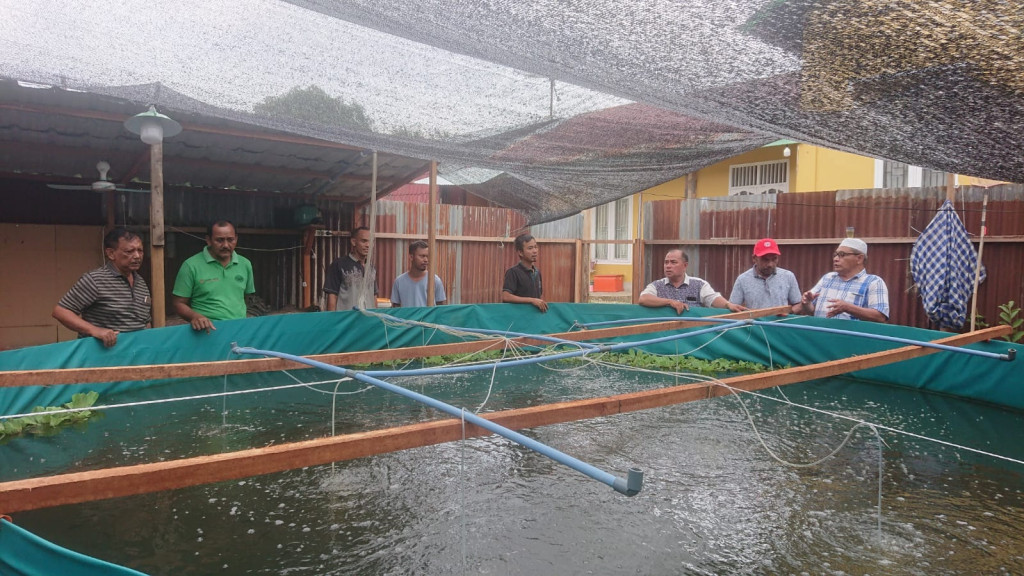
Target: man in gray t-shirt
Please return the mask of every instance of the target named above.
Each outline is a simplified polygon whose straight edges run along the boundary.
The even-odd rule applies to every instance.
[[[420,240],[409,244],[409,271],[398,276],[393,285],[391,296],[391,307],[406,307],[427,306],[427,273],[429,265],[429,248],[426,242]],[[434,274],[434,300],[437,305],[445,304],[447,300],[443,285],[440,278]]]
[[[756,243],[753,250],[753,266],[737,277],[729,300],[734,303],[743,305],[752,309],[757,309],[796,304],[801,301],[801,295],[796,278],[793,273],[777,266],[780,255],[780,251],[776,242],[769,238],[763,238]]]

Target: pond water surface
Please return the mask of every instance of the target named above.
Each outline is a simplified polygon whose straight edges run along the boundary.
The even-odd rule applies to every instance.
[[[631,498],[496,436],[475,439],[218,484],[16,514],[17,524],[65,547],[152,574],[287,574],[291,575],[526,574],[1023,574],[1024,566],[1024,466],[882,430],[883,447],[869,428],[860,427],[834,457],[815,467],[795,468],[779,463],[762,446],[736,398],[723,398],[529,430],[527,435],[619,476],[636,466],[646,473],[642,493]],[[331,433],[331,397],[317,391],[297,390],[106,411],[105,418],[54,437],[18,439],[0,447],[2,480],[228,451],[318,437]],[[787,386],[783,392],[793,402],[1022,460],[1024,414],[933,395],[836,378]],[[675,384],[676,379],[596,367],[562,372],[530,367],[498,372],[484,411],[626,392]],[[759,433],[778,456],[797,463],[814,461],[841,444],[854,423],[778,402],[744,396]],[[336,433],[367,430],[440,417],[437,413],[376,389],[337,397]],[[491,374],[391,380],[472,410],[487,398]],[[287,384],[287,374],[229,377],[228,388]],[[220,391],[223,379],[194,380],[175,394]],[[100,401],[107,404],[169,395],[169,386]],[[881,516],[878,512],[880,454],[882,459]],[[363,387],[343,382],[338,391],[353,392]],[[293,375],[310,381],[319,376],[308,370]],[[764,394],[782,399],[777,389]]]

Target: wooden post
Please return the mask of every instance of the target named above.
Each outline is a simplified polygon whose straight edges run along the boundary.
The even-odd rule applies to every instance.
[[[582,240],[577,238],[575,241],[574,275],[575,279],[574,283],[573,302],[578,303],[582,302],[582,292],[583,288],[586,284],[584,280],[582,245]]]
[[[164,222],[163,177],[162,153],[162,141],[151,145],[150,157],[151,165],[150,229],[151,263],[151,281],[153,328],[166,326],[166,316],[164,256],[165,237]]]
[[[637,227],[635,239],[633,247],[633,264],[631,288],[631,301],[634,305],[638,303],[641,288],[644,284],[644,244],[643,240],[644,232],[644,219],[643,192],[638,193],[639,214],[637,221]]]
[[[946,199],[952,202],[955,202],[955,174],[951,173],[947,173],[946,178]]]
[[[316,233],[316,227],[309,226],[304,229],[303,242],[303,257],[302,261],[303,273],[303,279],[302,308],[307,310],[311,305],[311,298],[312,292],[311,281],[312,259],[312,251]]]
[[[986,219],[988,194],[983,195],[983,205],[981,219],[981,225],[978,254],[975,270],[973,286],[970,332],[975,332],[977,310],[978,288],[982,263],[982,257],[985,237],[986,235]]]
[[[426,273],[427,275],[427,306],[434,306],[436,301],[435,296],[434,269],[437,257],[436,246],[437,213],[438,195],[437,170],[437,161],[431,161],[430,165],[429,180],[428,223],[428,243],[429,261]]]

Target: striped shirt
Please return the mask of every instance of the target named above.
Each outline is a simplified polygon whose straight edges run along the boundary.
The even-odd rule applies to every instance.
[[[149,289],[142,277],[137,272],[133,272],[133,284],[129,284],[128,280],[115,269],[112,263],[109,262],[104,266],[85,273],[59,301],[58,305],[79,315],[88,322],[98,327],[124,332],[143,330],[151,320],[151,302]]]
[[[869,274],[863,269],[849,280],[843,281],[836,272],[826,273],[810,291],[819,295],[812,303],[814,307],[814,315],[818,317],[827,317],[829,300],[843,300],[856,306],[878,310],[888,319],[890,314],[887,285],[879,276]],[[840,313],[833,318],[858,320],[847,313]]]

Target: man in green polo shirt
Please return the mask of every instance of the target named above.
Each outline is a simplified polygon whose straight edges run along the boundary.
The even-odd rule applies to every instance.
[[[204,330],[208,333],[215,328],[211,320],[246,318],[245,295],[255,293],[251,261],[235,252],[238,237],[234,226],[230,221],[221,220],[209,225],[206,237],[207,248],[183,262],[175,281],[172,298],[175,311],[179,316],[189,322],[194,330]]]

